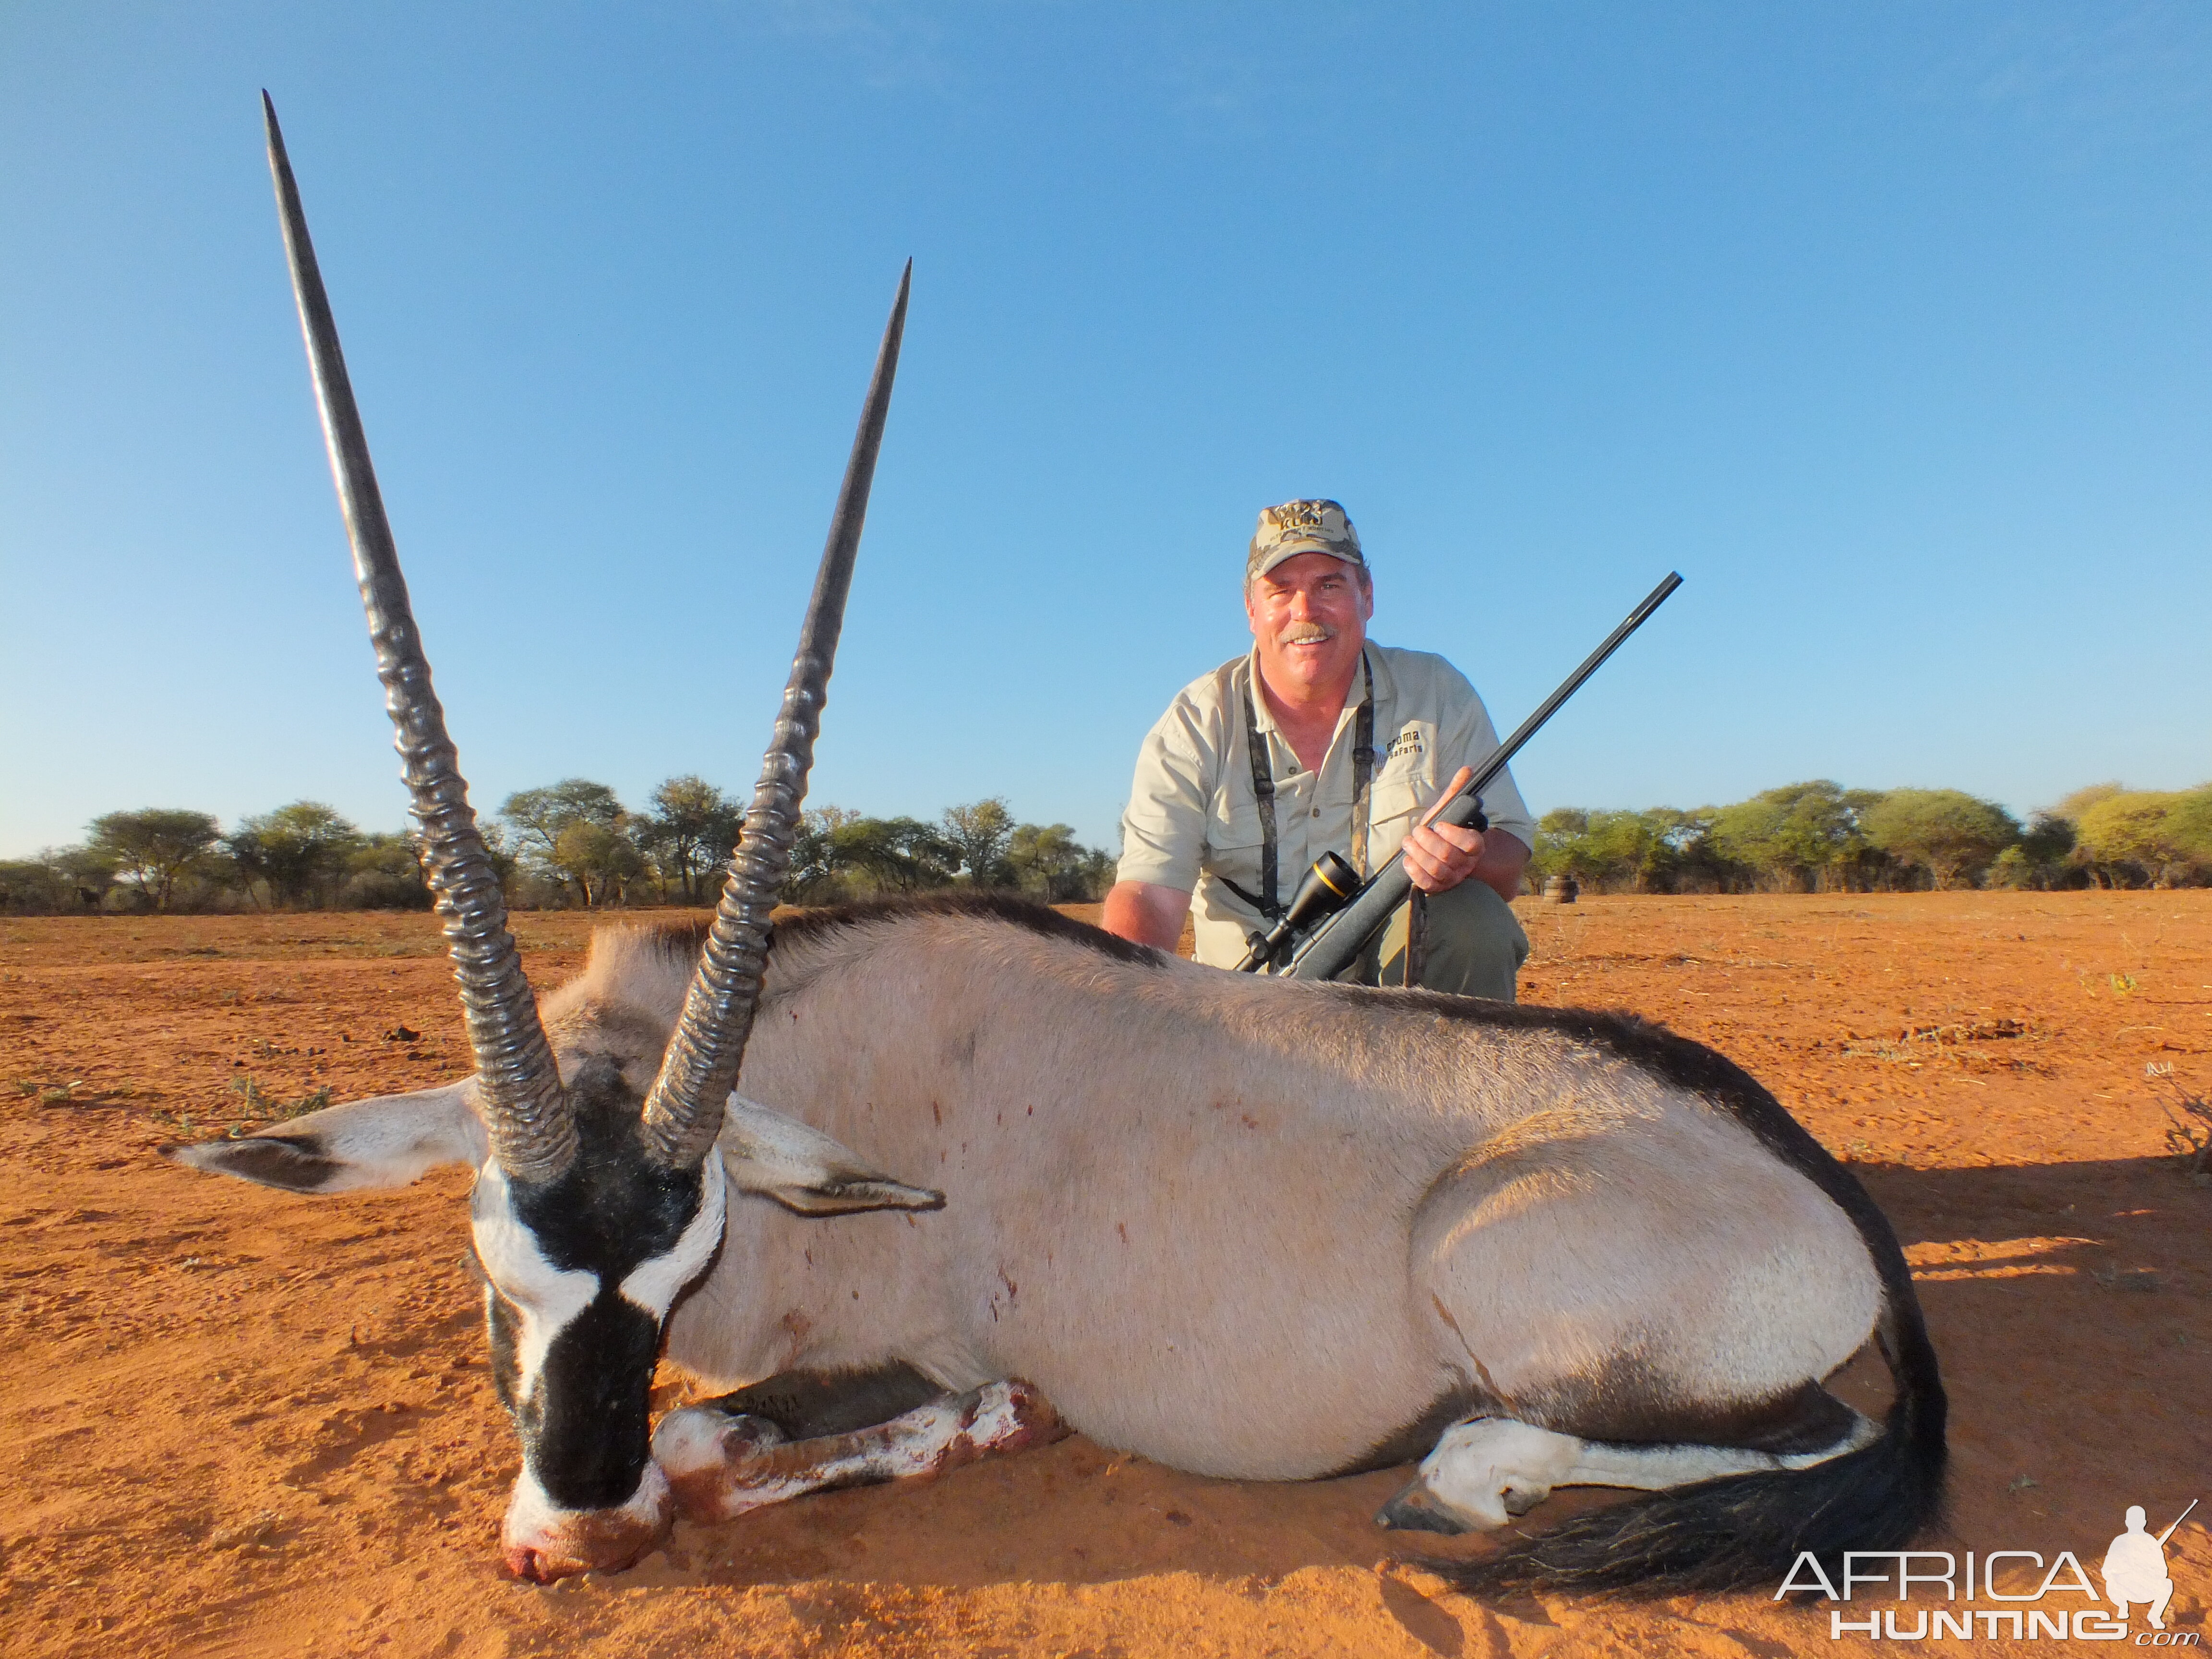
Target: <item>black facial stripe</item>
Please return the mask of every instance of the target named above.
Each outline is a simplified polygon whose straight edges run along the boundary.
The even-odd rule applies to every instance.
[[[485,1297],[488,1345],[495,1389],[503,1407],[512,1415],[516,1413],[520,1363],[518,1349],[518,1312],[513,1304],[494,1287],[487,1287]]]
[[[487,1322],[495,1385],[517,1427],[527,1468],[550,1501],[566,1509],[588,1510],[622,1505],[636,1493],[649,1456],[649,1397],[660,1340],[659,1320],[622,1297],[620,1285],[641,1265],[672,1252],[699,1212],[704,1190],[701,1170],[668,1170],[647,1160],[637,1130],[641,1103],[610,1060],[593,1058],[581,1066],[568,1090],[577,1109],[580,1154],[561,1178],[547,1183],[510,1182],[510,1209],[550,1266],[597,1276],[599,1292],[580,1311],[553,1334],[527,1396],[519,1395],[520,1310],[496,1291],[487,1297]]]
[[[649,1454],[649,1393],[660,1342],[656,1320],[611,1290],[605,1290],[551,1341],[536,1390],[516,1414],[526,1462],[549,1498],[566,1509],[591,1510],[620,1505],[636,1493]]]

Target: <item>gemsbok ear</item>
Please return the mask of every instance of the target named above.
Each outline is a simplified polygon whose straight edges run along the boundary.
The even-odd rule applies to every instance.
[[[793,1119],[732,1095],[717,1143],[730,1182],[740,1190],[761,1194],[799,1213],[817,1216],[884,1209],[930,1211],[944,1207],[944,1194],[907,1185],[870,1168],[840,1142]]]
[[[392,1188],[407,1185],[432,1167],[458,1162],[480,1166],[489,1156],[489,1139],[468,1097],[471,1080],[419,1091],[375,1097],[325,1109],[252,1135],[163,1146],[161,1156],[191,1167],[293,1192],[319,1194]]]

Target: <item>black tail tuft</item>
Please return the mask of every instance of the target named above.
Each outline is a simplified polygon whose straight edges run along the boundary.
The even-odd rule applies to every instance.
[[[1843,1552],[1900,1549],[1936,1517],[1942,1504],[1947,1407],[1934,1355],[1907,1279],[1901,1299],[1893,1292],[1885,1349],[1899,1386],[1881,1437],[1863,1448],[1807,1468],[1723,1478],[1650,1494],[1575,1518],[1545,1534],[1518,1540],[1480,1561],[1422,1563],[1469,1594],[1494,1596],[1546,1589],[1654,1595],[1779,1587],[1802,1552],[1811,1552],[1832,1576]]]

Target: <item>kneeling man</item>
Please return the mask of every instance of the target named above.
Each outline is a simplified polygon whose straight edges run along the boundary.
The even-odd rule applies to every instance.
[[[1244,600],[1255,647],[1185,688],[1144,741],[1123,824],[1124,852],[1104,911],[1109,932],[1171,950],[1192,908],[1198,959],[1232,968],[1246,956],[1249,938],[1279,916],[1313,860],[1334,849],[1365,878],[1401,848],[1417,895],[1363,958],[1359,978],[1374,984],[1416,984],[1434,990],[1510,1000],[1528,941],[1509,908],[1532,849],[1535,830],[1509,772],[1484,792],[1488,832],[1415,823],[1461,767],[1479,764],[1497,745],[1494,727],[1473,686],[1442,657],[1369,643],[1364,629],[1374,611],[1371,580],[1355,529],[1334,501],[1297,501],[1263,510],[1248,553]]]

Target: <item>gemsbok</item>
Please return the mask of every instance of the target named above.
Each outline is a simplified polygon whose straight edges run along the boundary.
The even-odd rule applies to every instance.
[[[522,1449],[502,1544],[511,1569],[534,1580],[629,1564],[683,1513],[719,1519],[820,1487],[932,1470],[1070,1429],[1181,1468],[1222,1477],[1293,1480],[1419,1460],[1418,1474],[1377,1518],[1395,1528],[1501,1528],[1565,1484],[1641,1490],[1455,1571],[1464,1586],[1673,1589],[1778,1583],[1798,1554],[1899,1548],[1934,1514],[1945,1463],[1945,1399],[1908,1270],[1892,1231],[1860,1186],[1749,1076],[1715,1052],[1627,1017],[1233,975],[1180,961],[1014,900],[969,895],[770,919],[808,769],[891,389],[908,294],[902,277],[765,766],[712,926],[602,929],[582,975],[538,1005],[524,977],[431,684],[273,110],[270,150],[308,353],[361,588],[477,1059],[466,1082],[331,1108],[258,1134],[172,1148],[185,1164],[305,1194],[393,1187],[451,1161],[477,1169],[471,1216],[495,1373]],[[1882,1422],[1861,1416],[1822,1383],[1873,1336],[1896,1382]],[[736,1391],[650,1421],[647,1392],[661,1353]]]

